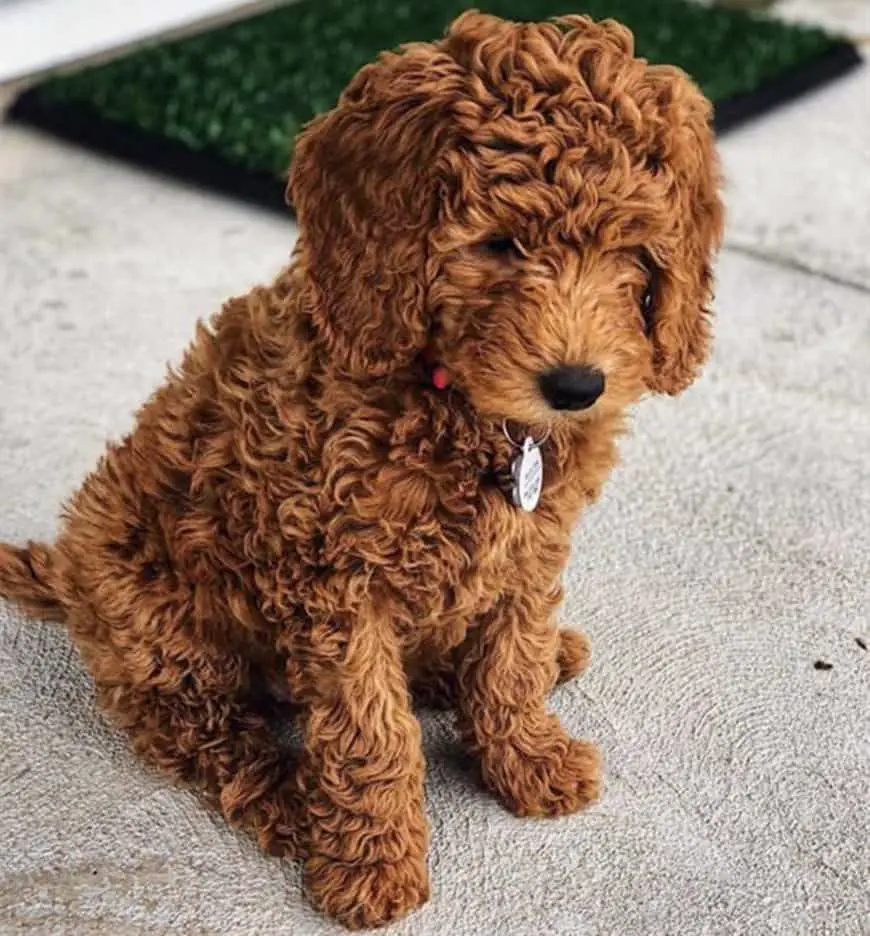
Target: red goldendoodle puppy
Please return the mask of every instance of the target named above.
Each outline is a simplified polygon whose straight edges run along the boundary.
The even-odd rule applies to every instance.
[[[149,761],[201,789],[229,820],[251,828],[269,851],[304,857],[306,888],[317,905],[352,927],[386,923],[424,902],[428,892],[421,742],[411,694],[456,709],[461,737],[478,759],[484,782],[518,815],[553,816],[580,810],[597,796],[600,760],[592,744],[568,737],[544,701],[554,682],[579,673],[588,658],[585,637],[557,630],[553,620],[573,524],[581,508],[595,499],[613,463],[627,408],[648,391],[677,394],[695,378],[709,349],[711,258],[721,240],[722,210],[708,103],[681,71],[634,59],[631,34],[619,24],[572,17],[544,25],[516,24],[469,12],[438,43],[410,45],[361,70],[332,112],[316,120],[299,138],[289,185],[302,233],[291,263],[274,284],[228,302],[139,414],[134,432],[109,451],[70,502],[57,544],[0,549],[0,592],[39,617],[65,620],[93,675],[102,707]],[[305,732],[302,759],[291,766],[272,731],[275,699],[292,702]]]

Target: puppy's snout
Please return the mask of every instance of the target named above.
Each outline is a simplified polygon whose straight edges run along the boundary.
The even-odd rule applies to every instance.
[[[553,409],[574,411],[586,409],[594,404],[604,391],[605,385],[605,375],[595,368],[584,366],[565,366],[548,371],[539,378],[540,389],[547,402]]]

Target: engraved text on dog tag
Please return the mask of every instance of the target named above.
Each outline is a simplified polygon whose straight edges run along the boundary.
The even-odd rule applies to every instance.
[[[543,461],[539,448],[531,437],[527,437],[524,441],[521,453],[514,458],[511,467],[511,471],[513,482],[512,495],[515,505],[528,513],[534,511],[539,502],[543,484]]]

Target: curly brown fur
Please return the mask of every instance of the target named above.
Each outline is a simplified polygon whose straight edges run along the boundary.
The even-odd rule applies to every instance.
[[[422,751],[410,693],[456,707],[462,737],[479,759],[484,781],[509,808],[522,815],[558,815],[584,808],[599,792],[599,757],[590,743],[569,738],[544,703],[550,686],[582,669],[589,653],[584,637],[558,632],[552,623],[573,525],[581,508],[595,499],[612,467],[626,409],[648,391],[678,393],[695,378],[708,352],[710,261],[719,243],[722,217],[708,103],[680,71],[634,59],[627,29],[574,16],[545,25],[518,25],[470,12],[459,19],[440,43],[411,45],[360,71],[335,109],[312,124],[300,137],[289,184],[302,235],[290,266],[272,285],[228,302],[209,327],[201,326],[181,365],[141,410],[134,432],[109,450],[71,502],[55,546],[0,547],[0,591],[39,616],[63,616],[95,679],[101,704],[148,760],[204,791],[229,819],[254,830],[266,849],[304,857],[306,886],[315,904],[352,927],[382,924],[418,906],[428,895]],[[543,448],[546,486],[534,514],[513,507],[504,489],[514,451],[501,429],[504,420],[513,434],[551,432]],[[553,366],[592,365],[605,374],[605,393],[583,412],[554,411],[545,403],[537,379]],[[290,763],[273,735],[269,694],[289,698],[301,713],[305,748],[298,764]],[[440,392],[428,380],[432,360],[446,368],[453,385]]]

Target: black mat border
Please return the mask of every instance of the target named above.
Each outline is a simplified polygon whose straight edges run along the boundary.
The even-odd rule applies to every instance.
[[[189,184],[287,214],[293,213],[284,200],[284,185],[272,175],[243,169],[207,152],[196,151],[174,141],[154,136],[131,126],[108,121],[83,105],[51,105],[41,101],[39,86],[22,93],[9,111],[10,119],[36,128],[66,140]],[[836,79],[863,63],[863,59],[855,46],[845,41],[837,41],[820,55],[763,85],[755,91],[725,100],[716,105],[714,121],[717,132],[723,134]]]
[[[271,174],[251,171],[228,162],[212,154],[191,149],[176,141],[152,135],[132,126],[105,120],[88,107],[80,105],[51,106],[39,99],[38,88],[26,92],[13,104],[9,115],[11,120],[30,126],[64,140],[115,158],[205,191],[210,191],[275,211],[292,214],[292,210],[285,201],[283,182]]]
[[[818,56],[760,86],[754,91],[726,99],[716,105],[714,122],[718,133],[722,134],[728,131],[831,82],[863,64],[863,59],[855,45],[840,39]]]

